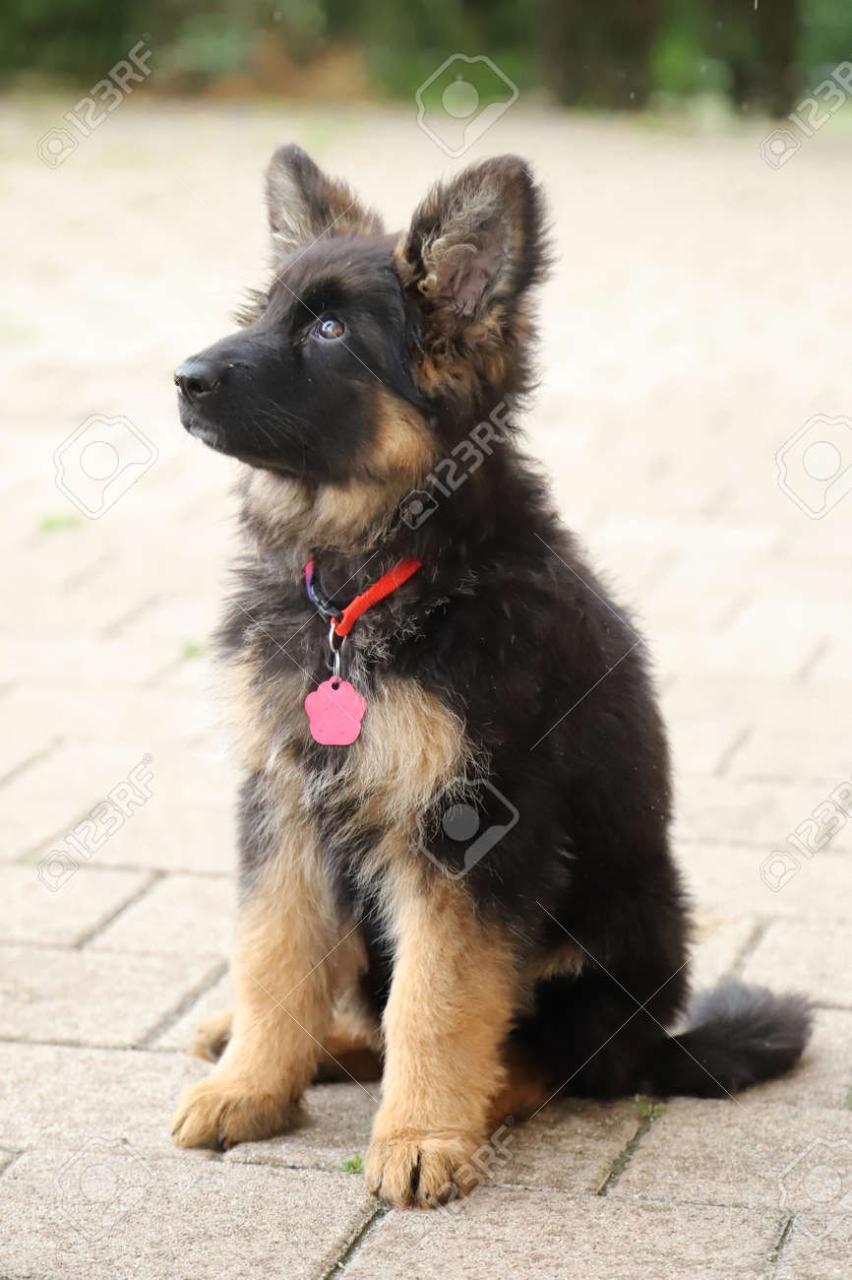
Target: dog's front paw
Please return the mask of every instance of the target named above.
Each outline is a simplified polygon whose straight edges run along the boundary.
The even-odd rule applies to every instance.
[[[455,1131],[435,1132],[429,1131],[404,1130],[374,1138],[367,1153],[365,1169],[369,1192],[390,1204],[400,1207],[434,1208],[469,1192],[479,1179],[471,1159],[480,1144],[479,1136]]]
[[[258,1092],[249,1081],[214,1075],[186,1087],[172,1121],[172,1136],[176,1145],[184,1147],[209,1147],[225,1150],[240,1142],[255,1141],[279,1134],[289,1127],[294,1107],[294,1099],[289,1095]]]

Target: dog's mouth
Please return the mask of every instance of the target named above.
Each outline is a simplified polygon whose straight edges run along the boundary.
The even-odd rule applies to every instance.
[[[228,452],[222,432],[218,427],[200,420],[196,416],[189,414],[185,415],[181,410],[181,421],[188,433],[201,441],[213,450],[224,453]]]
[[[178,396],[178,406],[180,421],[186,431],[210,447],[221,452],[226,452],[225,434],[220,426],[206,418],[194,407],[190,404],[187,398],[179,391]]]
[[[185,430],[213,451],[235,459],[244,464],[290,478],[299,478],[297,472],[276,460],[269,459],[235,446],[226,429],[202,415],[188,403],[183,396],[179,396],[179,416]]]

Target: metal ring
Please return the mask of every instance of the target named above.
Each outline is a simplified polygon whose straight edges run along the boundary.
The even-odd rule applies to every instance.
[[[335,624],[339,619],[334,617],[330,623],[327,635],[329,646],[333,654],[339,652],[342,648],[346,638],[345,636],[337,636],[335,629]],[[338,639],[338,645],[335,644],[335,639]]]
[[[342,667],[342,651],[347,637],[336,637],[335,624],[336,619],[333,619],[330,624],[328,634],[328,641],[332,656],[332,664],[331,662],[332,675],[334,679],[340,679]],[[339,643],[335,644],[335,638]]]

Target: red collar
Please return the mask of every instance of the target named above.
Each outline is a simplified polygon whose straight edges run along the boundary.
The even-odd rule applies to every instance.
[[[337,611],[314,587],[314,560],[308,561],[304,570],[306,590],[311,602],[330,623],[332,632],[341,639],[348,636],[356,622],[366,611],[399,588],[422,567],[422,562],[415,559],[403,559],[363,592],[355,597],[342,611]]]

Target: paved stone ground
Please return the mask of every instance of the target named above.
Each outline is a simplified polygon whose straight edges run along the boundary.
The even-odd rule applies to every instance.
[[[852,1227],[852,991],[849,981],[852,862],[850,715],[852,711],[852,499],[802,472],[806,445],[830,439],[852,465],[850,423],[817,427],[788,448],[787,483],[801,503],[832,508],[815,520],[778,487],[775,452],[815,416],[852,414],[848,253],[852,174],[848,133],[835,121],[777,171],[760,161],[759,134],[510,112],[472,152],[517,149],[534,160],[550,192],[561,259],[544,301],[544,384],[530,426],[565,513],[650,633],[673,738],[678,784],[677,851],[697,901],[699,983],[730,973],[812,992],[820,1005],[814,1046],[796,1075],[731,1102],[673,1101],[659,1110],[629,1101],[606,1107],[557,1102],[512,1141],[510,1158],[457,1214],[381,1213],[342,1162],[364,1152],[375,1099],[357,1085],[314,1089],[305,1126],[290,1137],[215,1156],[170,1148],[167,1121],[180,1086],[205,1068],[182,1052],[196,1017],[223,1004],[232,903],[232,770],[217,725],[205,641],[217,608],[230,534],[229,465],[184,438],[176,421],[169,373],[180,358],[220,335],[242,287],[261,278],[265,252],[259,173],[275,143],[294,136],[400,222],[445,158],[405,113],[126,104],[55,170],[37,161],[34,144],[70,103],[6,103],[0,122],[5,167],[2,320],[8,429],[0,442],[0,515],[7,603],[2,613],[0,1081],[0,1274],[4,1277],[381,1277],[772,1277],[779,1280],[849,1280]],[[80,500],[79,456],[103,429],[90,416],[126,417],[121,474],[86,491],[90,519],[55,484],[53,453],[59,448],[63,486]],[[830,449],[809,454],[811,471],[831,471]]]

